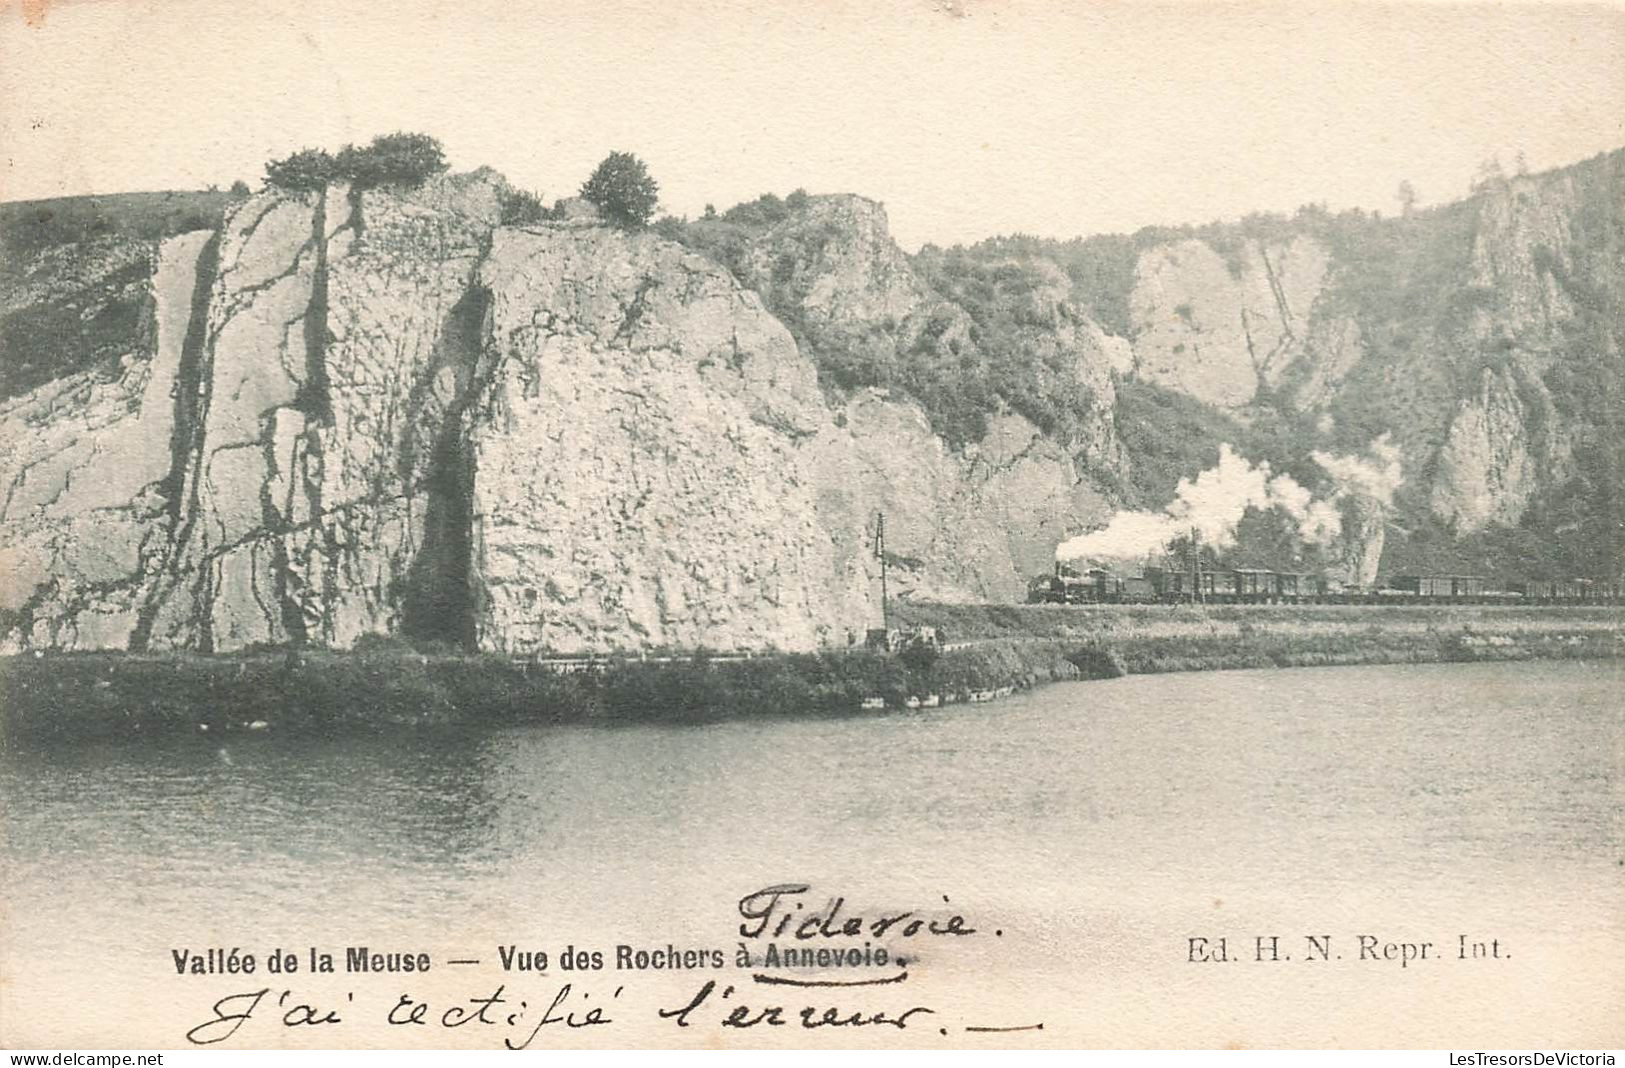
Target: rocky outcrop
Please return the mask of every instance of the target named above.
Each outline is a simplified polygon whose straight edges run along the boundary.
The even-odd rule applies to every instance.
[[[1100,482],[1120,474],[1126,462],[1114,425],[1115,375],[1128,371],[1134,357],[1127,341],[1108,335],[1070,299],[1070,282],[1055,263],[1025,260],[1021,268],[1038,279],[1014,315],[1023,324],[1009,339],[1033,358],[1027,362],[1056,377],[1044,389],[1089,400],[1087,417],[1060,436],[1041,434],[1030,421],[1006,409],[992,417],[982,438],[955,450],[942,441],[902,390],[859,391],[838,411],[869,480],[854,481],[841,456],[828,456],[825,463],[842,472],[835,495],[914,517],[891,522],[894,550],[919,563],[919,587],[946,596],[1014,596],[1031,573],[1049,566],[1054,546],[1073,529],[1097,521],[1104,506]],[[860,196],[813,196],[784,219],[753,237],[742,258],[741,278],[804,337],[826,380],[913,381],[921,365],[952,366],[970,358],[977,346],[971,315],[928,285],[891,238],[882,205]],[[1012,500],[996,498],[1010,460],[1023,472]],[[901,488],[909,469],[933,472],[916,491]],[[1003,521],[1022,524],[1009,534]]]
[[[909,261],[890,236],[887,216],[881,204],[856,195],[809,197],[807,205],[757,237],[743,258],[744,281],[777,308],[786,309],[818,339],[834,344],[838,340],[863,346],[866,337],[879,336],[895,345],[899,339],[912,339],[919,320],[933,311],[943,311],[964,323],[963,311],[946,308],[917,277]]]
[[[1308,327],[1303,355],[1266,385],[1278,403],[1290,411],[1303,412],[1328,409],[1340,386],[1365,355],[1365,342],[1358,321],[1349,315],[1328,313],[1312,315]]]
[[[1355,492],[1345,495],[1340,503],[1341,517],[1341,559],[1344,581],[1369,589],[1376,584],[1386,539],[1386,510],[1382,502],[1367,494]]]
[[[177,418],[185,388],[184,356],[193,327],[199,279],[207,277],[216,237],[206,232],[171,238],[158,250],[156,268],[147,272],[153,329],[127,338],[137,345],[123,355],[112,377],[98,369],[78,371],[0,404],[0,483],[6,487],[0,518],[0,610],[8,624],[7,645],[82,648],[124,647],[140,622],[151,572],[163,565],[170,546],[164,532],[172,526],[177,466]],[[60,343],[69,347],[78,339],[69,334]]]
[[[220,649],[261,642],[305,642],[346,647],[362,634],[400,629],[410,593],[405,580],[425,539],[436,435],[467,381],[473,354],[459,349],[457,311],[499,210],[494,191],[483,182],[430,185],[410,198],[335,187],[309,201],[272,198],[252,200],[227,220],[198,370],[200,386],[174,585],[158,592],[149,643]]]
[[[1338,448],[1358,447],[1357,434],[1389,433],[1402,446],[1408,479],[1400,503],[1408,524],[1441,525],[1464,535],[1497,524],[1517,525],[1541,496],[1577,478],[1576,447],[1603,437],[1613,435],[1582,382],[1618,378],[1617,277],[1617,220],[1625,210],[1624,157],[1617,152],[1555,173],[1486,179],[1469,200],[1396,219],[1308,211],[1295,219],[1254,220],[1141,246],[1127,300],[1132,319],[1134,374],[1250,419],[1260,415],[1297,424],[1312,448],[1348,429]],[[1581,491],[1595,498],[1608,475],[1592,471]]]
[[[1313,305],[1326,285],[1329,251],[1314,238],[1302,235],[1280,243],[1243,239],[1224,256],[1207,242],[1194,238],[1150,248],[1140,256],[1130,302],[1134,326],[1135,365],[1139,375],[1222,407],[1242,407],[1281,383],[1289,371],[1308,354]],[[1331,337],[1342,341],[1335,327]]]
[[[1571,228],[1578,207],[1573,178],[1562,173],[1538,179],[1527,176],[1485,183],[1478,199],[1471,265],[1471,286],[1493,295],[1493,304],[1475,309],[1474,331],[1481,340],[1508,337],[1530,339],[1557,329],[1575,315],[1575,306],[1558,279],[1574,269]]]
[[[25,445],[0,473],[10,487],[2,536],[21,566],[6,591],[11,646],[231,649],[262,642],[351,645],[360,635],[403,628],[414,562],[427,538],[436,437],[459,401],[473,354],[456,350],[456,311],[497,216],[496,190],[487,181],[456,180],[432,184],[410,196],[332,188],[323,196],[262,196],[239,205],[218,234],[192,233],[164,242],[152,289],[157,342],[151,354],[133,353],[121,378],[109,383],[81,373],[16,399],[3,411],[5,439]]]
[[[1054,392],[1091,398],[1090,415],[1077,426],[1066,443],[1079,463],[1079,478],[1092,471],[1111,478],[1123,473],[1129,461],[1118,438],[1115,421],[1116,377],[1128,373],[1134,366],[1134,352],[1128,341],[1108,334],[1071,299],[1071,282],[1057,264],[1038,258],[1024,265],[1042,281],[1026,296],[1015,316],[1023,325],[1011,337],[1014,344],[1034,356],[1033,365],[1055,375]]]
[[[521,228],[499,226],[502,182],[489,173],[432,181],[413,191],[330,188],[322,195],[261,194],[234,207],[220,230],[182,234],[153,249],[141,294],[150,314],[116,365],[77,371],[8,400],[0,411],[3,552],[9,581],[0,592],[4,647],[231,650],[259,644],[350,646],[367,634],[402,634],[515,653],[677,648],[805,649],[849,643],[879,621],[877,568],[865,530],[885,511],[896,594],[1012,599],[1066,533],[1105,509],[1072,448],[1050,440],[1018,415],[995,415],[983,442],[950,449],[911,401],[874,391],[828,400],[789,330],[722,266],[651,234],[631,236],[584,218]],[[919,285],[873,215],[840,216],[838,200],[825,247],[792,272],[805,283],[805,317],[825,339],[869,331],[865,316],[914,320],[952,310]],[[1052,307],[1056,330],[1033,342],[1077,347],[1080,380],[1110,387],[1104,335]]]
[[[1618,377],[1617,335],[1590,327],[1608,319],[1607,269],[1592,261],[1599,250],[1581,245],[1582,223],[1625,211],[1625,194],[1615,167],[1615,178],[1595,183],[1588,200],[1580,194],[1574,174],[1523,176],[1486,183],[1475,200],[1470,292],[1478,296],[1460,345],[1477,366],[1449,410],[1445,436],[1438,448],[1428,497],[1434,514],[1467,533],[1494,524],[1517,525],[1540,496],[1574,477],[1573,457],[1577,444],[1611,433],[1608,426],[1589,423],[1581,413],[1595,406],[1588,397],[1554,397],[1546,382],[1550,379],[1600,397],[1610,389],[1596,374]]]
[[[1461,400],[1438,458],[1432,486],[1432,506],[1434,513],[1465,530],[1476,530],[1491,522],[1516,524],[1537,487],[1539,468],[1528,429],[1529,417],[1516,385],[1508,373],[1484,369],[1477,394]]]
[[[845,626],[861,625],[869,595],[861,583],[836,583],[832,541],[815,512],[814,440],[832,429],[810,364],[801,358],[787,330],[718,265],[653,236],[553,228],[498,232],[477,283],[489,296],[490,348],[481,396],[467,428],[479,643],[485,648],[574,652],[654,647],[809,648],[845,639]]]
[[[1064,447],[1015,414],[995,418],[985,439],[972,449],[954,450],[934,434],[920,408],[870,389],[856,394],[837,410],[838,431],[818,442],[817,512],[838,548],[837,558],[848,582],[873,582],[867,537],[879,512],[886,516],[886,544],[895,594],[939,601],[1014,601],[1023,597],[1027,577],[1051,568],[1056,544],[1071,534],[1108,517],[1112,506]]]
[[[1625,209],[1618,160],[1583,171],[1500,183],[1435,216],[1331,225],[1326,219],[1131,246],[1118,275],[1031,251],[1030,242],[911,259],[891,241],[880,205],[857,197],[801,197],[753,223],[714,222],[709,257],[651,233],[627,236],[586,212],[529,227],[499,226],[506,185],[492,172],[431,180],[415,190],[332,187],[320,195],[264,194],[230,204],[221,226],[154,241],[107,235],[0,265],[0,648],[235,649],[262,643],[343,647],[385,633],[513,652],[840,647],[880,621],[873,521],[882,512],[894,596],[1013,601],[1063,539],[1102,524],[1137,473],[1203,451],[1156,441],[1157,432],[1215,433],[1185,408],[1139,397],[1138,457],[1125,450],[1116,421],[1123,380],[1140,377],[1220,407],[1211,424],[1346,453],[1390,431],[1408,476],[1395,501],[1344,509],[1345,567],[1358,582],[1375,579],[1388,526],[1465,530],[1523,522],[1571,480],[1573,528],[1588,533],[1617,468],[1613,397],[1619,392],[1617,215]],[[1078,279],[1124,277],[1121,303],[1089,303]],[[1133,338],[1111,337],[1084,306],[1128,310]],[[1377,268],[1337,258],[1364,243],[1394,254]]]
[[[735,263],[740,282],[761,295],[767,307],[796,331],[825,380],[841,385],[888,383],[897,379],[904,355],[921,345],[952,352],[971,345],[971,319],[962,309],[937,297],[918,277],[908,259],[890,238],[886,215],[879,203],[860,197],[843,195],[810,197],[804,206],[770,227],[751,234]]]

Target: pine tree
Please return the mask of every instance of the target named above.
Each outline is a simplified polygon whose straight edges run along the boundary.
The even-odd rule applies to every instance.
[[[646,226],[652,217],[658,204],[658,186],[641,160],[629,153],[612,152],[598,166],[581,188],[580,195],[597,206],[608,221],[628,229],[637,229]]]

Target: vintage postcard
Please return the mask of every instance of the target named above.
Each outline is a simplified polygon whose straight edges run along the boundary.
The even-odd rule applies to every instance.
[[[743,1048],[1404,1048],[1567,1052],[1606,1065],[1625,1031],[1625,9],[1613,4],[1067,4],[1038,0],[231,3],[224,0],[32,0],[0,6],[0,1044],[11,1050]]]

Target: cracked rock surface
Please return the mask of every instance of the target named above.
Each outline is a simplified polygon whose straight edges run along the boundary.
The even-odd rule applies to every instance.
[[[260,644],[350,646],[366,634],[404,634],[499,651],[572,653],[666,648],[799,649],[846,645],[878,622],[878,566],[866,533],[876,511],[887,511],[894,593],[1007,598],[1044,562],[1076,511],[1101,510],[1070,454],[1016,416],[997,416],[984,443],[952,452],[911,403],[870,392],[831,402],[787,329],[721,266],[658,237],[589,224],[499,227],[501,178],[482,171],[402,191],[330,187],[321,195],[263,194],[233,206],[220,228],[102,254],[108,271],[136,269],[143,327],[118,337],[124,350],[0,402],[1,647],[227,651]],[[905,310],[923,297],[901,255],[888,259],[865,223],[845,262],[891,280],[867,297],[844,275],[813,283],[830,323]]]
[[[479,277],[490,294],[491,346],[481,376],[487,381],[470,428],[479,643],[487,648],[573,652],[645,646],[808,649],[836,640],[837,627],[864,614],[864,593],[834,586],[834,546],[815,513],[814,441],[832,430],[809,363],[801,358],[787,330],[717,265],[658,238],[599,229],[500,230]]]
[[[399,630],[411,566],[424,539],[433,441],[467,383],[473,354],[449,351],[444,326],[466,289],[498,215],[496,188],[477,177],[439,181],[407,195],[334,187],[321,196],[260,195],[235,207],[219,234],[197,231],[164,241],[152,277],[153,345],[127,355],[116,378],[84,371],[8,401],[0,411],[0,439],[14,444],[0,461],[7,494],[0,529],[10,574],[3,599],[9,647],[229,650],[256,643],[307,642],[346,647],[362,634]]]
[[[1106,520],[1135,464],[1118,426],[1123,382],[1136,376],[1191,395],[1243,422],[1284,416],[1362,444],[1388,430],[1405,456],[1399,510],[1465,531],[1526,520],[1546,490],[1574,478],[1613,423],[1588,411],[1581,367],[1618,360],[1617,328],[1607,314],[1617,258],[1597,227],[1623,204],[1617,159],[1581,172],[1509,179],[1448,210],[1439,239],[1392,274],[1366,279],[1320,231],[1283,228],[1214,245],[1186,234],[1139,248],[1123,293],[1129,337],[1112,337],[1087,315],[1067,271],[1035,254],[1019,264],[1032,284],[1008,340],[1093,402],[1061,442],[1009,410],[989,410],[982,439],[951,448],[902,391],[820,389],[814,359],[891,360],[910,351],[949,361],[975,341],[970,313],[931,287],[890,237],[882,206],[856,196],[816,196],[775,224],[745,232],[728,268],[652,233],[625,234],[586,217],[525,227],[499,226],[506,183],[491,170],[432,179],[420,187],[263,194],[231,204],[220,227],[147,242],[108,234],[0,265],[0,653],[43,648],[225,651],[264,643],[348,648],[366,635],[399,635],[514,653],[843,647],[881,621],[872,522],[883,511],[892,596],[1010,602],[1050,563],[1056,543]],[[1351,572],[1373,577],[1381,562],[1381,514],[1371,514]]]

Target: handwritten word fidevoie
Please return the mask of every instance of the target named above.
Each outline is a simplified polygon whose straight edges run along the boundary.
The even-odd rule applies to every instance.
[[[747,938],[765,937],[806,939],[869,936],[873,937],[966,936],[977,933],[960,914],[933,915],[917,909],[885,913],[869,917],[855,915],[841,916],[846,898],[837,895],[824,907],[809,911],[802,897],[811,889],[809,885],[785,883],[766,887],[739,900],[738,909],[745,921],[739,927],[739,934]]]

